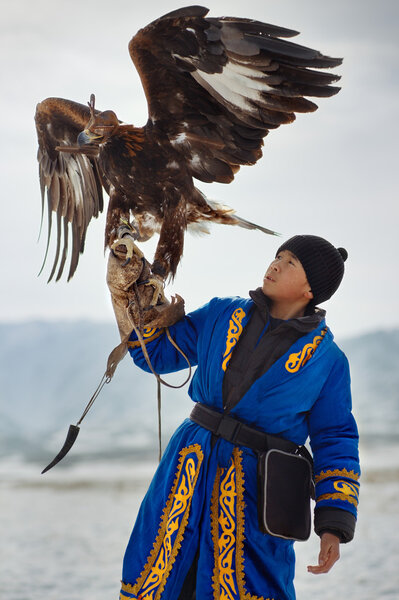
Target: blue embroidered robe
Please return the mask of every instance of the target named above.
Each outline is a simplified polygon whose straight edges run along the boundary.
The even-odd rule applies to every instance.
[[[263,534],[259,529],[257,511],[257,456],[247,447],[236,447],[219,437],[213,446],[210,432],[186,418],[172,437],[141,506],[124,558],[121,599],[176,600],[188,571],[198,550],[197,595],[198,600],[295,600],[293,583],[295,558],[292,541]],[[359,473],[357,428],[351,412],[350,379],[346,357],[333,341],[333,336],[323,320],[316,329],[302,337],[252,385],[230,414],[247,424],[303,445],[310,436],[316,479],[316,507],[326,506],[356,514]],[[252,300],[240,298],[215,298],[171,327],[170,334],[193,364],[198,366],[188,391],[191,398],[222,412],[222,384],[225,371],[235,345],[249,317]],[[162,330],[146,330],[147,349],[154,368],[162,374],[186,368],[187,364]],[[139,345],[130,350],[136,364],[145,370],[149,370]]]

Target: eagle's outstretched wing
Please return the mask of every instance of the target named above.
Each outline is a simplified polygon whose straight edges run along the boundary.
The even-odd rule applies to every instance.
[[[94,155],[80,153],[59,152],[56,148],[60,146],[76,146],[77,135],[83,130],[90,118],[90,107],[71,101],[58,98],[48,98],[37,105],[35,117],[39,146],[38,152],[39,170],[42,198],[42,220],[45,209],[45,194],[47,189],[48,231],[46,257],[51,233],[53,211],[56,215],[57,241],[54,261],[48,281],[52,279],[58,267],[56,281],[61,277],[67,256],[69,235],[68,227],[70,223],[72,232],[72,249],[68,280],[72,277],[78,264],[79,254],[83,252],[86,230],[92,217],[97,217],[103,208],[102,182]],[[91,148],[92,153],[98,151]]]
[[[240,165],[255,163],[262,155],[263,138],[271,128],[294,121],[296,112],[308,112],[316,110],[317,106],[304,97],[327,97],[335,94],[340,89],[329,85],[340,78],[336,75],[315,70],[339,65],[343,60],[325,56],[315,50],[281,39],[298,35],[295,31],[247,19],[225,17],[219,18],[206,18],[208,8],[192,6],[169,13],[145,27],[134,36],[129,45],[130,55],[141,77],[149,108],[149,119],[147,127],[167,135],[173,146],[183,152],[188,162],[192,176],[202,181],[231,182]]]

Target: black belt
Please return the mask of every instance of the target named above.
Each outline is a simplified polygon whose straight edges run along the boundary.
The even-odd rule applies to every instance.
[[[212,409],[205,405],[197,402],[194,407],[190,415],[191,420],[201,426],[210,431],[215,435],[224,439],[236,445],[242,445],[259,452],[264,452],[270,449],[276,449],[288,452],[297,452],[302,448],[293,442],[273,435],[268,434],[247,425],[235,418]]]

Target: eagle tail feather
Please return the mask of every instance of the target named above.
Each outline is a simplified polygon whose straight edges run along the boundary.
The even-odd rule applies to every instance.
[[[257,230],[261,231],[266,234],[277,236],[281,236],[281,233],[275,232],[275,231],[254,223],[242,218],[237,215],[234,215],[234,217],[237,221],[237,225],[244,228],[251,230]]]
[[[258,230],[270,235],[280,236],[281,234],[272,230],[247,220],[239,216],[235,212],[235,210],[228,206],[209,199],[203,196],[210,211],[205,216],[211,221],[231,225],[237,225],[243,228],[251,230]]]

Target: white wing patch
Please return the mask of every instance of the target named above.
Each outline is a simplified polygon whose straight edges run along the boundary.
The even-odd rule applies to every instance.
[[[193,155],[189,161],[190,165],[195,169],[202,166],[201,160],[197,154]]]
[[[248,88],[254,90],[259,90],[263,92],[272,92],[273,88],[267,84],[265,80],[268,77],[263,72],[255,68],[249,67],[235,62],[229,61],[222,70],[222,77],[231,81],[231,85],[241,86],[246,93]]]
[[[173,161],[168,162],[166,166],[168,168],[173,169],[177,169],[179,168],[179,164],[175,160],[171,160]]]
[[[251,101],[262,104],[262,93],[273,91],[273,88],[264,81],[264,75],[260,71],[243,66],[236,63],[228,62],[223,69],[221,73],[210,74],[200,70],[197,70],[191,73],[192,77],[214,97],[220,97],[229,103],[245,111],[254,112],[258,111]],[[263,81],[258,79],[263,76]]]
[[[78,160],[67,156],[66,161],[66,172],[73,190],[76,209],[83,206],[82,177],[81,171],[81,167]]]
[[[171,140],[171,144],[174,145],[187,144],[187,137],[186,133],[179,133],[176,137]]]

